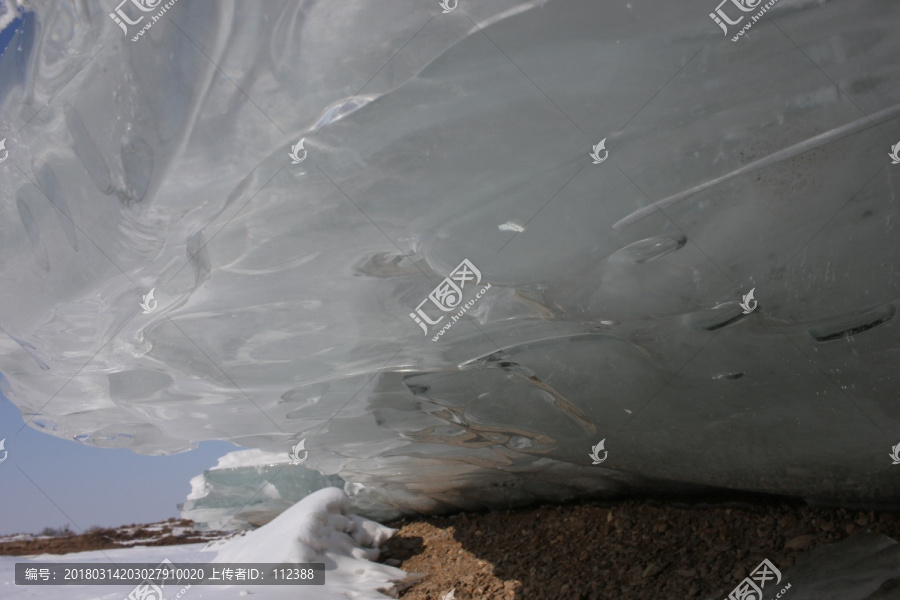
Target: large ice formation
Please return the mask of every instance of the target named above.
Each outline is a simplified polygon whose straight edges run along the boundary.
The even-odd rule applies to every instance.
[[[898,498],[900,479],[888,453],[900,440],[898,305],[900,299],[897,167],[889,156],[900,137],[900,3],[781,0],[753,23],[750,11],[726,35],[710,17],[718,2],[460,0],[453,12],[420,0],[306,2],[193,0],[162,10],[154,0],[119,5],[133,25],[113,20],[114,0],[75,3],[38,2],[0,63],[0,134],[10,155],[0,166],[0,357],[4,391],[34,428],[86,444],[168,455],[213,438],[284,455],[305,439],[306,467],[340,478],[361,510],[449,510],[645,490],[684,492],[714,487],[874,504]]]

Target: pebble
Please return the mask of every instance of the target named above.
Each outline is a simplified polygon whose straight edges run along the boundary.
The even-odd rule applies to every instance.
[[[811,546],[817,539],[817,536],[812,534],[808,534],[806,535],[801,535],[793,538],[784,544],[785,549],[794,550],[805,550]]]

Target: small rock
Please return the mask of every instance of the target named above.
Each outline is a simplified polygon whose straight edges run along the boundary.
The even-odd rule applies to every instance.
[[[651,578],[655,576],[660,573],[662,569],[655,563],[650,563],[644,570],[642,574],[642,578]]]
[[[719,553],[723,553],[728,551],[729,550],[733,547],[731,543],[725,542],[727,543],[721,543],[714,547],[714,550]]]
[[[785,545],[785,549],[794,550],[804,550],[810,547],[817,539],[817,535],[807,534],[795,537],[787,542]]]
[[[392,558],[384,561],[384,564],[394,567],[400,567],[401,563],[403,562],[397,559]]]
[[[636,581],[642,578],[643,570],[640,566],[636,566],[628,571],[629,579],[633,581]]]

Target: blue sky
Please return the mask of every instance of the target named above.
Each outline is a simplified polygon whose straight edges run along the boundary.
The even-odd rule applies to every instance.
[[[21,18],[15,20],[6,28],[0,31],[0,55],[2,55],[4,51],[9,44],[16,30],[21,26],[23,21]]]
[[[176,505],[184,500],[190,490],[189,479],[214,465],[219,456],[241,448],[227,442],[203,442],[197,450],[167,457],[140,456],[126,449],[99,449],[49,435],[25,426],[17,435],[24,422],[18,407],[0,394],[0,439],[6,439],[7,459],[0,464],[0,535],[19,532],[37,532],[47,526],[60,527],[68,523],[71,530],[85,529],[93,525],[110,526],[133,523],[147,523],[179,516]]]
[[[67,523],[74,532],[94,525],[109,526],[133,523],[147,523],[179,516],[176,507],[190,491],[189,479],[214,465],[218,457],[240,448],[228,442],[203,442],[197,450],[168,457],[147,457],[122,449],[110,450],[90,447],[39,432],[29,427],[22,428],[24,421],[17,407],[0,393],[0,440],[4,439],[8,458],[0,464],[0,535],[21,532],[36,532],[46,527],[61,527]],[[0,55],[8,47],[16,28],[23,24],[19,18],[0,33]]]

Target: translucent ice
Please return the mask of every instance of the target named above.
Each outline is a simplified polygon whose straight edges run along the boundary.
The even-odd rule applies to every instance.
[[[900,440],[898,306],[898,204],[891,150],[900,138],[900,4],[781,0],[734,43],[709,16],[717,1],[641,2],[463,0],[448,14],[434,1],[239,2],[179,1],[162,16],[121,4],[133,26],[112,20],[116,2],[34,3],[34,12],[0,61],[0,133],[10,154],[0,167],[0,367],[5,391],[32,427],[83,443],[158,455],[185,451],[201,440],[222,439],[284,456],[305,439],[306,467],[343,479],[357,507],[370,511],[474,508],[642,490],[687,492],[708,486],[875,504],[898,498],[900,483],[887,454]],[[594,165],[591,150],[605,138],[606,160]],[[602,439],[608,456],[597,465],[589,453]],[[146,314],[139,304],[152,289],[158,305]],[[740,302],[752,289],[758,302],[749,313]],[[288,155],[304,139],[302,162]]]
[[[191,519],[209,529],[226,530],[249,528],[267,523],[282,512],[315,491],[327,487],[343,487],[344,482],[337,476],[324,476],[299,464],[294,464],[286,453],[273,454],[256,450],[245,450],[230,453],[220,458],[217,465],[191,480],[191,492],[184,503],[179,506],[183,517]]]

